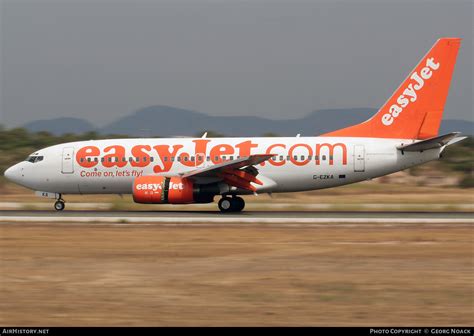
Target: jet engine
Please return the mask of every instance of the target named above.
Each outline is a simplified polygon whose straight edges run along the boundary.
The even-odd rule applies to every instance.
[[[133,198],[136,203],[159,204],[165,203],[174,204],[205,203],[212,203],[214,197],[218,192],[217,186],[207,185],[202,186],[196,185],[189,179],[177,177],[151,176],[142,176],[134,179],[133,190]]]

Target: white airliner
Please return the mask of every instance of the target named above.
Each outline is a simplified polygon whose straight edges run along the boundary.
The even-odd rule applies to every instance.
[[[239,195],[250,194],[303,191],[334,187],[374,178],[409,168],[439,158],[445,147],[463,139],[454,133],[439,136],[438,132],[461,39],[457,38],[440,38],[395,92],[373,117],[363,123],[315,137],[243,138],[181,138],[162,139],[154,138],[96,140],[66,143],[42,149],[32,154],[26,160],[7,169],[4,174],[9,180],[36,191],[38,195],[57,199],[54,206],[57,211],[65,209],[64,194],[132,194],[135,202],[152,204],[161,203],[178,204],[209,203],[214,201],[215,196],[221,196],[218,205],[221,212],[237,212],[243,210],[245,203]]]

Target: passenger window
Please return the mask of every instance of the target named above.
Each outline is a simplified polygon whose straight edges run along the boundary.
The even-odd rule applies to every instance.
[[[178,156],[176,159],[179,163],[181,161],[181,157]]]
[[[323,155],[322,158],[322,160],[326,160],[326,155]]]
[[[184,158],[185,163],[186,162],[188,161],[188,157],[186,155]]]
[[[150,157],[150,162],[154,162],[154,157]]]
[[[280,155],[279,160],[282,161],[283,161],[283,157],[284,156]]]
[[[168,161],[168,157],[166,155],[164,158],[165,163],[166,162]]]
[[[195,157],[193,156],[191,156],[190,161],[193,162],[195,161]]]

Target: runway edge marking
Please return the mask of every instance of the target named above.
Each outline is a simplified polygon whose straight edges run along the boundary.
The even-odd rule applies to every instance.
[[[136,217],[60,217],[12,216],[0,216],[0,222],[27,222],[31,223],[60,222],[93,223],[120,223],[124,224],[129,223],[237,223],[254,224],[261,223],[280,224],[284,223],[305,224],[332,223],[351,223],[358,224],[362,223],[399,224],[418,224],[453,223],[474,224],[474,218],[378,218],[293,218],[289,217],[285,218],[253,218],[231,217],[198,217],[194,218],[178,217],[164,217],[158,218]]]

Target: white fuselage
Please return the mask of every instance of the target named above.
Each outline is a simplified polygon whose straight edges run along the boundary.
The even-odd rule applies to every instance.
[[[256,166],[263,184],[257,186],[257,192],[292,192],[328,188],[361,181],[388,174],[439,158],[440,149],[432,149],[420,152],[402,152],[395,147],[412,142],[414,140],[352,137],[295,137],[275,138],[174,138],[166,139],[154,138],[95,140],[61,144],[40,150],[32,155],[43,158],[36,162],[24,161],[10,168],[5,174],[16,183],[37,191],[65,194],[131,194],[135,177],[149,175],[175,175],[252,154],[274,154],[275,158]],[[212,177],[208,182],[204,178],[200,183],[213,183]],[[234,193],[245,193],[240,191],[234,189]]]

